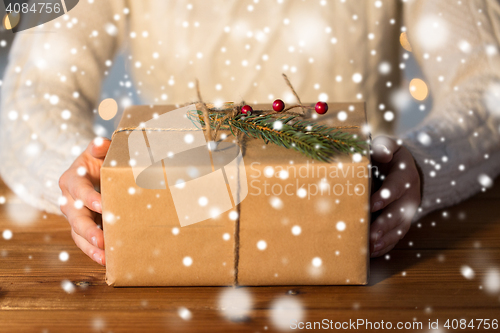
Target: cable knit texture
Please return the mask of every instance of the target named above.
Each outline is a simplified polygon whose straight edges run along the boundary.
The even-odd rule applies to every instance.
[[[122,47],[130,51],[128,62],[141,98],[148,104],[175,104],[195,100],[194,79],[199,78],[205,100],[267,102],[279,97],[289,101],[294,100],[279,74],[287,72],[304,102],[326,97],[330,101],[366,101],[369,122],[375,133],[391,133],[391,123],[384,120],[377,106],[381,104],[392,110],[390,95],[399,85],[399,36],[402,25],[406,28],[415,57],[421,66],[434,98],[433,110],[424,122],[405,136],[403,142],[412,152],[424,175],[423,205],[418,217],[438,208],[458,202],[481,190],[478,175],[485,174],[494,179],[500,169],[499,106],[499,65],[498,44],[500,12],[497,1],[473,1],[451,2],[443,0],[402,1],[326,1],[325,5],[301,1],[247,3],[240,1],[191,1],[191,7],[180,1],[153,1],[95,0],[81,1],[73,11],[30,32],[18,34],[12,49],[2,91],[0,155],[0,172],[5,182],[22,198],[36,207],[54,213],[60,213],[58,179],[93,138],[92,123],[103,77],[108,69],[107,64]],[[388,73],[378,68],[385,61],[393,69]]]

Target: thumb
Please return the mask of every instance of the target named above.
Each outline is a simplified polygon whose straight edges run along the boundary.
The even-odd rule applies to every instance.
[[[98,137],[94,139],[90,145],[89,150],[91,156],[95,158],[102,159],[106,156],[108,150],[111,143],[111,140],[110,140],[106,138]]]
[[[386,136],[378,136],[373,140],[372,147],[373,152],[372,156],[375,161],[381,163],[387,163],[391,161],[395,152],[399,149],[399,147],[396,142],[392,139]]]

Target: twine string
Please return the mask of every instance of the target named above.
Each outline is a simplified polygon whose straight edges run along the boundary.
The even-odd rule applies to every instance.
[[[156,131],[160,132],[179,131],[200,131],[205,130],[205,126],[199,128],[158,128],[150,127],[152,128],[142,127],[126,127],[115,130],[112,135],[112,139],[117,133],[123,132],[140,131]],[[359,129],[360,127],[361,126],[354,125],[352,126],[341,126],[331,127],[334,129]]]
[[[298,106],[294,106],[292,107],[297,107],[299,106],[302,107],[302,111],[305,118],[309,118],[310,116],[310,109],[303,106],[299,96],[293,87],[286,74],[282,73],[283,78],[284,78],[286,83],[296,98],[299,104]],[[283,111],[290,109],[288,108]]]
[[[197,78],[196,81],[196,88],[199,102],[201,105],[202,112],[205,124],[207,124],[205,134],[207,138],[208,143],[209,142],[216,139],[212,137],[210,122],[210,120],[208,110],[205,104],[202,99],[199,87],[199,82]]]
[[[216,126],[214,133],[214,140],[218,139],[217,138],[217,135],[220,129],[220,128],[225,121],[230,118],[234,118],[238,113],[238,111],[237,107],[233,107],[233,109],[229,112],[220,120]]]

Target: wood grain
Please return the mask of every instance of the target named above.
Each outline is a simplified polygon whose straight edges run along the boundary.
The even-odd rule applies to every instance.
[[[370,286],[278,287],[263,287],[241,288],[253,298],[253,305],[247,317],[237,321],[225,319],[219,301],[220,295],[227,288],[110,288],[104,282],[105,270],[86,257],[72,242],[69,226],[63,217],[38,212],[24,204],[1,183],[0,194],[6,197],[6,203],[0,206],[0,233],[9,228],[14,236],[9,240],[0,237],[0,332],[141,332],[145,331],[158,332],[176,331],[195,332],[269,332],[278,331],[272,320],[272,303],[281,298],[295,299],[301,306],[305,321],[320,321],[326,318],[335,321],[355,320],[359,318],[375,322],[422,321],[425,329],[416,331],[428,332],[427,326],[428,320],[440,319],[441,324],[447,319],[500,319],[500,294],[486,292],[484,278],[492,268],[500,269],[500,185],[455,207],[434,213],[415,224],[407,235],[388,256],[372,260]],[[463,265],[471,267],[475,273],[473,279],[467,279],[460,273]],[[61,286],[62,280],[70,280],[75,286],[74,292],[66,293]],[[183,320],[177,311],[184,307],[190,310],[192,319]],[[69,261],[59,261],[59,255],[63,250],[69,254]]]

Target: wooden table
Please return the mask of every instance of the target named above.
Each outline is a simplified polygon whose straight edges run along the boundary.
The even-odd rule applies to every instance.
[[[241,288],[253,298],[253,305],[246,320],[229,320],[222,316],[218,299],[225,288],[109,288],[104,281],[105,270],[86,257],[73,243],[68,225],[63,217],[41,213],[24,204],[0,182],[0,194],[7,199],[0,207],[0,231],[11,230],[14,236],[9,240],[0,237],[0,332],[67,332],[71,331],[124,332],[164,331],[269,332],[278,330],[273,321],[272,303],[282,298],[295,300],[302,308],[304,321],[320,321],[324,319],[342,322],[360,319],[376,322],[422,322],[424,328],[416,332],[428,332],[428,321],[438,319],[441,327],[447,319],[493,319],[500,319],[500,292],[487,292],[484,278],[491,275],[490,282],[495,282],[493,267],[500,271],[500,184],[455,207],[434,213],[413,226],[407,236],[390,254],[390,258],[379,258],[371,261],[372,274],[369,286],[285,287],[263,287]],[[76,287],[72,293],[65,292],[60,283],[64,280],[72,281]],[[474,277],[467,279],[460,271],[465,264],[474,271]],[[59,256],[65,250],[69,255],[68,261],[60,261]]]

